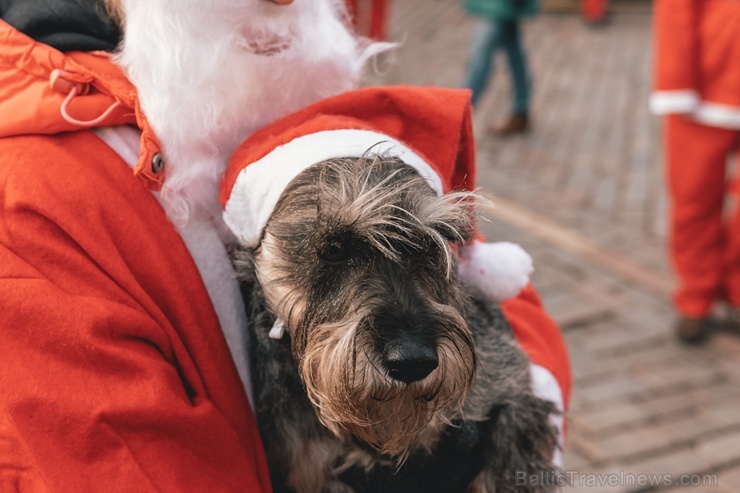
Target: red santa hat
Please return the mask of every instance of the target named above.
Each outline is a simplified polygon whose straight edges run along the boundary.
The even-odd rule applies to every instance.
[[[475,153],[469,92],[465,90],[397,86],[365,88],[328,98],[275,122],[252,135],[234,152],[222,184],[220,201],[224,207],[224,220],[239,241],[248,246],[256,246],[280,196],[290,182],[304,170],[324,160],[343,157],[360,157],[369,152],[393,156],[412,166],[440,196],[452,190],[471,190],[475,182]],[[476,296],[500,301],[516,295],[528,282],[532,269],[531,258],[519,246],[509,243],[483,243],[475,241],[460,249],[460,277]]]

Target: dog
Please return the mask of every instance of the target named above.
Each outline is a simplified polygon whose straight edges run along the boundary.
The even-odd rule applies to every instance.
[[[256,246],[242,247],[232,254],[250,316],[251,360],[256,415],[276,492],[314,493],[387,492],[554,492],[553,484],[517,485],[517,475],[557,475],[552,458],[558,446],[557,432],[549,420],[557,407],[532,393],[528,359],[520,349],[498,305],[473,299],[458,278],[455,246],[468,242],[474,233],[473,193],[460,191],[439,196],[415,170],[397,157],[369,154],[360,157],[327,159],[302,171],[282,193]]]

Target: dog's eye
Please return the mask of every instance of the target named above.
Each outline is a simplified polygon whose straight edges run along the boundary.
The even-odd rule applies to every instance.
[[[323,243],[319,248],[317,252],[319,258],[324,261],[330,264],[336,264],[344,262],[350,259],[351,255],[351,250],[349,242],[340,237],[332,236],[325,239]]]

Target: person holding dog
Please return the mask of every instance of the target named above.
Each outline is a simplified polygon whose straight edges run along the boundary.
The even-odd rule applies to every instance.
[[[294,2],[290,0],[218,0],[205,9],[200,3],[150,0],[4,0],[0,2],[0,343],[3,353],[0,374],[0,491],[118,491],[269,492],[271,488],[260,438],[249,403],[249,367],[246,358],[246,313],[226,249],[230,238],[222,222],[218,195],[219,179],[234,148],[256,128],[316,100],[355,87],[367,52],[344,21],[345,13],[335,1]]]
[[[251,408],[245,308],[228,254],[234,240],[224,224],[218,194],[229,157],[248,135],[275,119],[315,101],[355,88],[364,62],[379,46],[362,44],[344,24],[345,13],[334,0],[303,2],[288,0],[216,0],[206,12],[199,3],[156,0],[4,0],[0,2],[0,304],[3,360],[0,382],[0,488],[27,491],[148,491],[271,492],[264,451]],[[537,342],[542,324],[555,330],[531,286],[504,307],[511,325]],[[562,346],[532,343],[542,360]]]
[[[710,312],[715,302],[722,301],[729,305],[729,324],[736,331],[740,331],[740,215],[736,206],[728,211],[730,193],[737,193],[737,186],[728,186],[727,159],[740,150],[740,19],[740,3],[717,0],[657,0],[655,14],[655,41],[656,57],[654,89],[650,98],[650,108],[656,114],[664,116],[664,146],[667,186],[671,203],[669,229],[671,258],[678,280],[674,303],[679,316],[675,329],[678,338],[692,345],[705,340],[710,330]]]

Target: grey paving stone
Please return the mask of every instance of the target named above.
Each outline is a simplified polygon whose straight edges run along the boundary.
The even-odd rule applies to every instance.
[[[740,430],[736,430],[722,434],[698,443],[695,451],[698,458],[717,464],[722,464],[734,461],[740,460]]]

